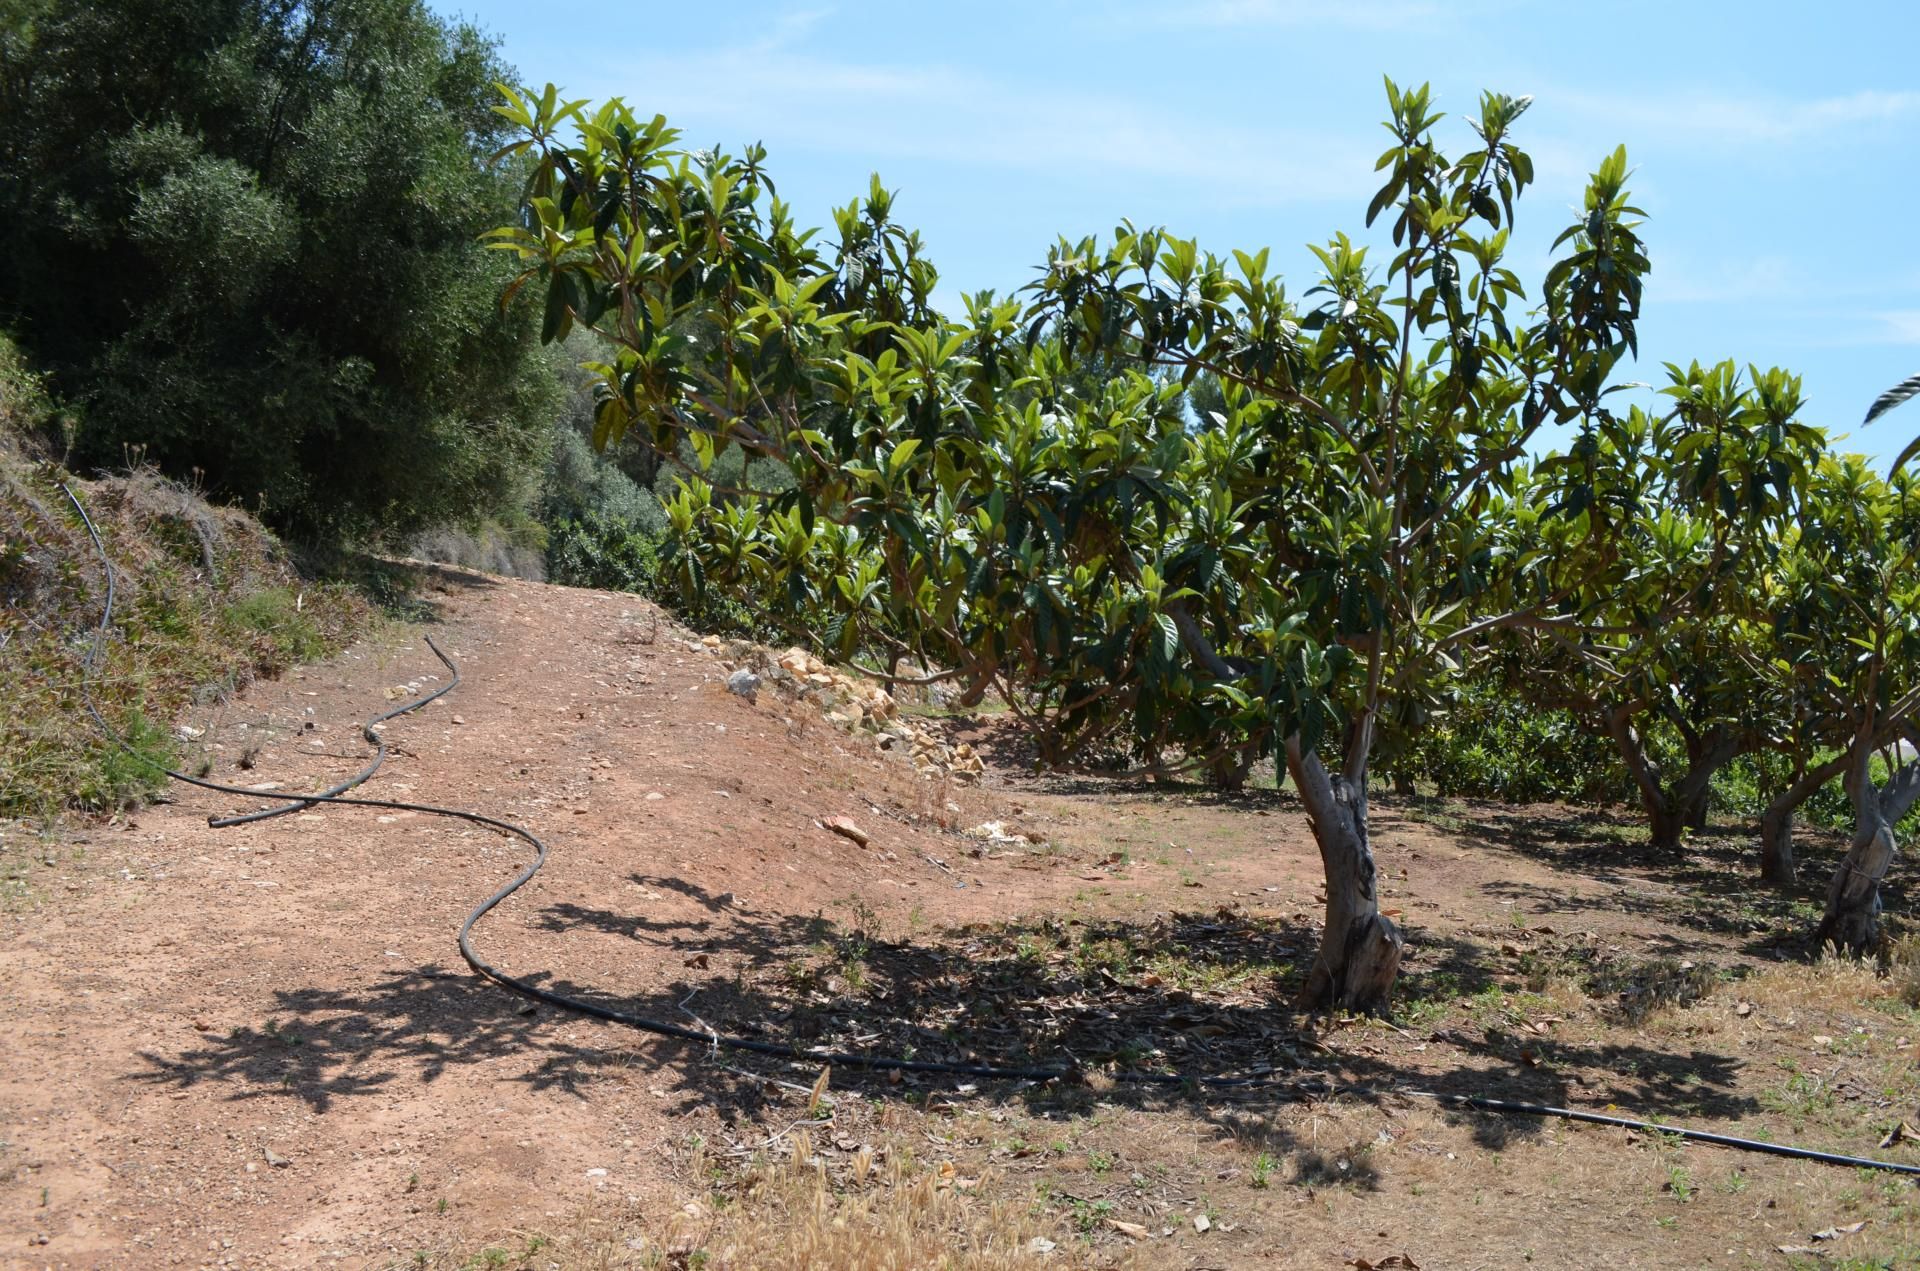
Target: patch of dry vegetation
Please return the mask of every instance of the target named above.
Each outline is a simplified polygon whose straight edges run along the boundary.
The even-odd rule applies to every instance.
[[[740,1200],[717,1218],[701,1242],[716,1268],[839,1267],[854,1271],[895,1271],[952,1266],[997,1271],[1036,1266],[1052,1244],[1027,1208],[1013,1203],[993,1177],[962,1178],[951,1161],[922,1163],[903,1147],[889,1152],[885,1165],[875,1161],[873,1149],[859,1150],[836,1171],[814,1151],[803,1131],[784,1162],[765,1164],[747,1176],[739,1190]]]
[[[904,1134],[829,1155],[816,1149],[812,1133],[832,1134],[829,1123],[790,1130],[747,1161],[714,1159],[698,1144],[686,1161],[688,1176],[711,1183],[712,1191],[668,1213],[586,1211],[552,1233],[519,1233],[504,1242],[410,1264],[464,1269],[493,1266],[558,1266],[585,1271],[630,1271],[695,1267],[711,1271],[788,1271],[793,1268],[831,1268],[842,1271],[1016,1271],[1043,1266],[1064,1271],[1090,1266],[1132,1266],[1132,1259],[1091,1261],[1088,1249],[1055,1241],[1040,1206],[1025,1202],[992,1171],[964,1177],[951,1160],[920,1160]]]
[[[87,724],[80,689],[83,666],[105,595],[104,578],[86,531],[58,488],[62,479],[76,485],[105,541],[117,573],[116,617],[94,679],[95,693],[108,719],[144,757],[156,763],[189,762],[172,722],[189,707],[215,707],[253,678],[270,675],[338,648],[369,616],[366,604],[342,585],[312,585],[299,578],[278,542],[252,518],[237,510],[211,506],[189,489],[146,471],[93,482],[76,482],[54,464],[30,460],[13,436],[0,437],[0,816],[46,818],[67,807],[96,812],[124,806],[159,788],[154,768],[101,740]]]

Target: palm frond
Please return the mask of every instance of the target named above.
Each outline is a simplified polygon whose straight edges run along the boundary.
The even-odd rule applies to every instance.
[[[1913,397],[1920,394],[1920,375],[1916,375],[1902,382],[1884,393],[1873,402],[1866,415],[1864,424],[1871,424],[1875,419]]]
[[[1878,417],[1920,394],[1920,375],[1915,375],[1889,389],[1874,401],[1867,412],[1863,426],[1871,423]],[[1910,460],[1920,453],[1920,437],[1916,437],[1896,457],[1889,470],[1889,474],[1897,472]]]

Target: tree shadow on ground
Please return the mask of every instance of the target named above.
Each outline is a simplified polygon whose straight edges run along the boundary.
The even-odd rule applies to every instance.
[[[1805,826],[1795,834],[1800,880],[1793,887],[1777,888],[1757,878],[1758,831],[1746,825],[1716,823],[1675,849],[1656,849],[1646,842],[1645,820],[1618,809],[1574,811],[1556,806],[1529,807],[1454,800],[1390,798],[1374,805],[1376,835],[1436,826],[1474,849],[1524,858],[1568,879],[1566,889],[1518,881],[1499,881],[1486,886],[1487,894],[1516,902],[1516,912],[1550,914],[1615,913],[1637,918],[1658,931],[1649,941],[1678,956],[1701,947],[1685,933],[1718,937],[1731,949],[1759,960],[1806,956],[1817,952],[1812,940],[1829,878],[1846,850],[1846,836]],[[1891,912],[1906,908],[1909,888],[1897,875],[1882,884],[1883,902]],[[1574,885],[1589,885],[1576,895]]]
[[[434,1083],[452,1067],[502,1060],[531,1050],[590,1062],[594,1053],[540,1036],[540,1019],[522,1009],[521,1000],[493,990],[463,969],[458,972],[433,966],[393,972],[358,989],[276,989],[259,1027],[243,1026],[220,1038],[208,1033],[176,1057],[141,1051],[145,1069],[132,1075],[135,1080],[181,1090],[218,1083],[235,1099],[282,1097],[298,1099],[320,1113],[339,1101],[380,1094],[402,1081]],[[540,1088],[567,1083],[563,1064],[532,1082]]]
[[[1227,1135],[1239,1111],[1315,1098],[1395,1104],[1408,1089],[1562,1105],[1619,1105],[1650,1117],[1739,1118],[1758,1106],[1739,1090],[1737,1059],[1693,1048],[1665,1051],[1644,1041],[1583,1041],[1532,1028],[1524,1008],[1505,1006],[1439,1032],[1310,1017],[1290,1005],[1314,957],[1319,932],[1310,924],[1233,909],[1124,919],[1053,917],[953,929],[923,941],[894,940],[822,917],[756,913],[679,881],[635,875],[642,887],[673,887],[700,903],[697,917],[665,921],[569,904],[546,905],[530,925],[547,934],[608,933],[679,962],[657,988],[625,993],[529,974],[542,988],[614,1010],[692,1029],[794,1047],[960,1064],[1063,1071],[1058,1079],[999,1080],[962,1074],[888,1073],[835,1061],[832,1088],[929,1106],[965,1096],[1021,1104],[1046,1117],[1089,1115],[1101,1106],[1185,1106]],[[812,1082],[823,1061],[738,1054],[706,1044],[661,1044],[636,1031],[631,1045],[571,1039],[549,1023],[559,1015],[471,976],[430,967],[379,977],[360,989],[277,991],[263,1027],[203,1038],[177,1057],[147,1053],[134,1079],[180,1090],[214,1082],[236,1099],[290,1097],[321,1112],[408,1081],[433,1082],[455,1067],[533,1056],[511,1080],[586,1096],[607,1073],[639,1068],[677,1114],[712,1108],[728,1124],[752,1128]],[[1409,1023],[1438,998],[1480,994],[1510,975],[1486,947],[1417,931],[1400,998]],[[1349,1152],[1344,1168],[1313,1145],[1288,1144],[1296,1175],[1366,1185]],[[1488,1147],[1540,1132],[1538,1122],[1466,1116]]]

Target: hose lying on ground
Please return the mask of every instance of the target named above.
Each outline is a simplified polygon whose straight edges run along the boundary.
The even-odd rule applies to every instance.
[[[459,667],[427,636],[427,645],[452,676],[449,683],[427,696],[375,717],[363,726],[362,735],[377,748],[373,760],[352,779],[321,792],[284,796],[290,802],[238,816],[207,818],[212,828],[254,822],[322,804],[401,810],[459,819],[520,838],[534,850],[532,862],[469,913],[457,934],[460,953],[475,973],[517,994],[560,1009],[674,1039],[787,1060],[878,1070],[1021,1081],[1073,1081],[1084,1074],[1077,1068],[1028,1068],[925,1060],[803,1048],[687,1027],[558,993],[498,969],[475,953],[471,935],[479,921],[533,878],[546,863],[548,846],[523,826],[471,811],[410,802],[346,796],[342,793],[373,777],[388,751],[376,730],[381,723],[421,708],[460,683]],[[1920,1176],[1920,1165],[1880,1161],[1579,1110],[1472,1096],[1396,1088],[1337,1087],[1323,1082],[1288,1081],[1272,1076],[1241,1077],[1121,1071],[1109,1075],[1116,1084],[1213,1089],[1265,1089],[1281,1097],[1298,1099],[1339,1094],[1376,1097],[1392,1094],[1495,1114],[1545,1116],[1675,1136],[1686,1140],[1798,1159]],[[101,736],[131,756],[172,779],[209,791],[257,798],[262,792],[173,771],[136,749],[108,724],[91,695],[91,680],[114,613],[115,574],[99,532],[73,490],[60,485],[80,517],[99,556],[106,584],[102,614],[82,664],[81,695],[86,710]]]

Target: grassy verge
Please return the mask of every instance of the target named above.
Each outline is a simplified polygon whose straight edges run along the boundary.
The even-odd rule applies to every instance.
[[[30,460],[10,438],[0,433],[0,817],[44,819],[66,810],[105,811],[140,801],[161,784],[151,765],[104,742],[88,725],[80,690],[84,662],[106,593],[99,562],[82,526],[58,488],[61,479],[73,483],[99,527],[117,572],[116,613],[93,678],[95,696],[110,723],[151,763],[194,764],[172,722],[192,706],[213,706],[246,683],[329,653],[365,620],[369,607],[347,587],[303,582],[278,542],[245,513],[209,505],[188,489],[147,472],[92,482],[75,482],[55,465]]]

